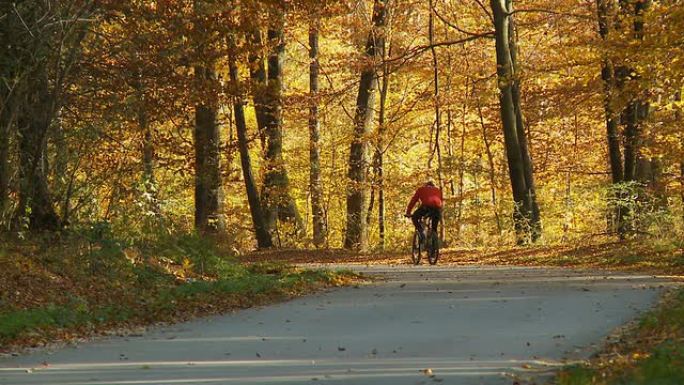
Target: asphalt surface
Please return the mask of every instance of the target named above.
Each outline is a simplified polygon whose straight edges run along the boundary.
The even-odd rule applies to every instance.
[[[129,384],[283,384],[323,383],[365,385],[463,384],[510,385],[519,377],[541,380],[560,365],[590,356],[610,332],[652,306],[664,287],[675,284],[665,278],[618,274],[602,274],[542,268],[434,267],[395,266],[357,267],[352,267],[383,278],[368,284],[333,290],[283,303],[151,330],[141,335],[105,339],[51,351],[43,351],[21,356],[0,358],[0,385],[41,384],[80,385]]]

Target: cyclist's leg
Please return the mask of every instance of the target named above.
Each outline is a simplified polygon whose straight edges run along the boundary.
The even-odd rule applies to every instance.
[[[416,229],[422,238],[423,231],[421,222],[422,218],[428,214],[428,210],[429,209],[424,206],[420,206],[419,208],[415,210],[411,217],[413,223]]]
[[[438,231],[438,227],[439,223],[441,220],[442,213],[440,208],[430,208],[428,215],[430,216],[431,220],[432,230],[436,232]]]

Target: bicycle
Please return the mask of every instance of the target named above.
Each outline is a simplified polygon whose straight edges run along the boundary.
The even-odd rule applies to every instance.
[[[429,265],[435,265],[439,258],[439,238],[437,232],[432,225],[432,219],[430,216],[426,216],[421,219],[423,234],[423,242],[420,241],[420,235],[417,229],[414,232],[412,247],[412,253],[411,255],[412,261],[415,265],[419,265],[424,251],[428,259]]]

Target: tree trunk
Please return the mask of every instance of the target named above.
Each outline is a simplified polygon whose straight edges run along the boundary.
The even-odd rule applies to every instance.
[[[365,49],[365,57],[370,63],[364,67],[361,74],[356,104],[356,111],[354,121],[354,131],[350,151],[348,176],[349,182],[347,193],[347,223],[344,243],[344,247],[348,249],[365,249],[367,245],[367,228],[365,219],[363,215],[367,210],[368,198],[367,170],[369,162],[369,147],[368,136],[371,131],[373,120],[373,110],[375,102],[375,94],[378,88],[375,62],[383,57],[385,35],[384,28],[386,24],[388,7],[390,0],[374,0],[372,23],[373,21],[373,26],[368,38]]]
[[[4,97],[0,101],[0,231],[2,228],[3,222],[9,202],[9,189],[10,177],[9,162],[10,144],[9,139],[12,122],[9,105]]]
[[[157,189],[155,177],[155,150],[153,140],[152,131],[147,114],[145,96],[140,84],[136,84],[137,102],[137,119],[138,125],[142,138],[141,148],[142,158],[142,179],[144,191],[147,195],[147,203],[150,210],[156,214],[160,214],[160,208],[157,197]]]
[[[154,173],[155,165],[155,152],[151,129],[147,118],[147,114],[145,110],[144,102],[141,102],[138,113],[138,124],[143,137],[142,149],[143,171],[143,182],[145,183],[145,187],[148,193],[152,193],[156,182]]]
[[[525,168],[519,135],[518,136],[516,109],[514,98],[514,64],[512,60],[510,45],[511,40],[510,33],[510,0],[491,0],[491,4],[494,20],[496,44],[497,70],[501,118],[503,126],[505,147],[508,161],[508,167],[515,207],[513,216],[516,232],[516,239],[519,244],[526,243],[531,236],[531,207],[525,175]]]
[[[28,90],[28,97],[24,100],[18,121],[20,177],[20,190],[18,218],[25,218],[28,213],[29,229],[33,231],[57,231],[61,226],[61,221],[55,210],[47,179],[45,167],[45,154],[47,146],[47,135],[56,107],[54,96],[50,93],[46,71],[40,71],[32,85],[32,89]]]
[[[264,63],[264,59],[261,53],[263,44],[260,30],[252,30],[246,35],[251,46],[251,49],[248,56],[252,95],[259,135],[261,142],[262,151],[265,152],[266,142],[265,132],[266,128],[266,109],[267,81],[266,68]]]
[[[384,62],[380,93],[380,101],[378,121],[378,131],[377,146],[374,158],[375,174],[378,194],[378,228],[379,232],[380,248],[384,250],[385,244],[385,234],[386,230],[385,219],[384,175],[384,159],[385,145],[384,140],[386,129],[386,108],[387,98],[389,91],[389,84],[390,76],[388,63]],[[391,54],[392,49],[391,43],[385,58]]]
[[[680,197],[682,205],[682,220],[684,225],[684,155],[680,155],[680,156],[682,160],[680,160],[680,174],[679,178],[680,184]],[[683,141],[684,143],[684,138]]]
[[[217,121],[215,101],[211,100],[214,96],[209,96],[207,100],[196,105],[194,137],[195,149],[195,228],[202,233],[217,233],[222,225],[220,215],[221,183],[220,168],[220,133]],[[212,84],[216,81],[214,71],[210,66],[204,67],[198,65],[195,69],[198,86],[197,92],[211,93]]]
[[[541,223],[540,212],[536,197],[536,191],[533,174],[533,164],[528,144],[527,133],[523,116],[521,104],[520,85],[520,80],[517,74],[517,55],[516,32],[512,16],[509,16],[509,44],[513,75],[512,84],[512,93],[515,110],[516,120],[516,129],[522,157],[525,179],[527,190],[526,194],[530,205],[530,231],[531,241],[534,242],[541,236]],[[508,0],[508,4],[509,14],[513,11],[512,4],[512,0]]]
[[[436,49],[434,46],[434,0],[429,0],[429,20],[428,37],[430,46],[433,68],[433,87],[434,109],[435,116],[434,125],[435,129],[434,146],[434,152],[431,153],[430,157],[430,161],[432,160],[432,156],[436,153],[438,161],[437,177],[438,177],[439,188],[443,190],[442,165],[440,140],[441,128],[441,108],[439,74],[439,64]],[[443,234],[441,234],[441,238],[443,238]]]
[[[323,207],[323,194],[321,177],[320,154],[321,145],[320,140],[320,126],[318,114],[319,92],[319,61],[318,57],[319,45],[319,22],[312,19],[309,32],[310,84],[310,96],[311,102],[309,114],[309,124],[310,146],[309,152],[310,158],[310,186],[311,204],[313,223],[313,242],[316,247],[320,247],[324,245],[327,237],[327,232],[325,220],[325,215]]]
[[[262,211],[260,199],[257,186],[252,171],[247,134],[247,127],[245,119],[243,96],[239,79],[238,70],[235,58],[235,52],[236,48],[232,34],[228,39],[230,55],[229,60],[229,66],[230,78],[235,94],[233,103],[238,144],[242,170],[250,212],[257,241],[257,245],[260,249],[273,247],[272,240]]]
[[[608,146],[612,180],[614,184],[622,182],[624,177],[622,165],[622,158],[618,128],[619,118],[613,107],[613,100],[616,89],[613,63],[605,54],[602,62],[601,75],[604,87],[604,104],[607,134]],[[610,29],[611,21],[611,12],[613,1],[609,0],[597,0],[597,6],[599,34],[603,41],[607,41]]]
[[[480,102],[478,98],[478,102],[477,106],[482,132],[489,168],[489,178],[491,198],[497,229],[499,235],[503,234],[503,226],[502,226],[498,210],[498,206],[496,192],[496,176],[494,160],[488,136]]]
[[[282,124],[282,107],[283,67],[285,56],[284,23],[285,23],[283,11],[276,11],[275,20],[268,31],[269,46],[272,47],[268,57],[268,83],[265,96],[266,102],[264,108],[266,147],[264,157],[265,165],[264,182],[262,196],[262,205],[270,230],[274,229],[278,220],[282,220],[293,224],[298,235],[304,228],[302,219],[299,215],[294,199],[289,195],[289,181],[282,154],[282,141],[283,137]]]

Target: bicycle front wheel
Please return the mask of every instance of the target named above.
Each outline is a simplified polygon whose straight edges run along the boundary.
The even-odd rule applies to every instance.
[[[421,259],[423,250],[423,246],[421,242],[420,243],[420,238],[418,232],[414,232],[414,233],[412,245],[412,251],[411,256],[413,264],[417,265],[420,264]]]

